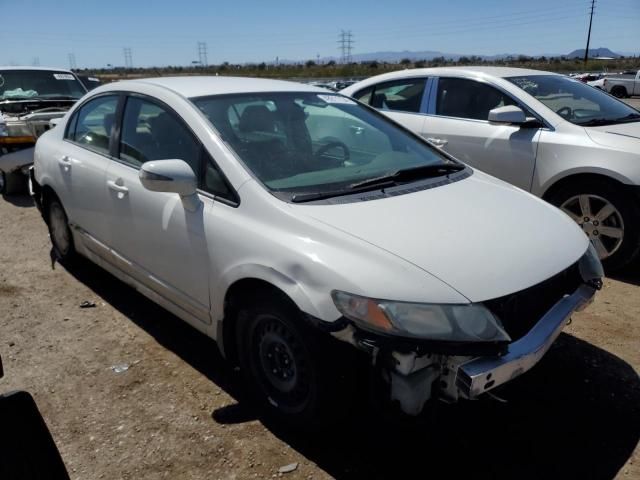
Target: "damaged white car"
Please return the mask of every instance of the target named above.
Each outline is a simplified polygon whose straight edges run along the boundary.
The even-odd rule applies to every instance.
[[[0,193],[13,193],[25,189],[28,173],[28,169],[33,162],[33,148],[38,137],[53,126],[51,121],[64,115],[72,104],[88,91],[71,71],[33,67],[0,67]]]
[[[601,285],[602,267],[585,234],[566,214],[523,191],[462,164],[370,108],[321,88],[280,81],[214,77],[181,77],[122,82],[96,88],[55,129],[43,135],[36,146],[33,184],[36,200],[49,227],[54,249],[63,260],[81,253],[217,341],[226,357],[238,362],[265,405],[295,422],[318,418],[338,395],[336,386],[356,367],[342,352],[363,352],[383,386],[380,395],[397,402],[404,412],[417,415],[429,399],[474,398],[518,376],[538,362],[575,311],[587,305]]]

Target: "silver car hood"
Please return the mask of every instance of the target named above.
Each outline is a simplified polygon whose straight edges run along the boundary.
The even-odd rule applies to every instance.
[[[335,205],[295,205],[298,212],[396,255],[435,276],[474,302],[500,297],[530,287],[558,273],[578,260],[587,249],[588,239],[577,225],[558,209],[523,191],[494,178],[476,171],[471,177],[454,183],[430,189],[383,199]]]
[[[638,140],[640,140],[640,122],[629,122],[620,124],[595,127],[586,127],[585,129],[591,140],[600,145],[618,149],[625,149],[630,148],[637,153],[638,149]]]

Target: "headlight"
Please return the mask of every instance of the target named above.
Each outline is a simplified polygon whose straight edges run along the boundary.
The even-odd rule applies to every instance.
[[[346,317],[357,323],[362,328],[382,333],[422,339],[461,342],[488,342],[511,341],[510,336],[506,333],[498,319],[485,307],[479,304],[435,304],[399,302],[372,299],[339,291],[332,291],[332,298],[338,310]]]
[[[16,144],[35,143],[36,140],[29,128],[25,123],[9,123],[11,124],[2,123],[0,126],[0,144]]]

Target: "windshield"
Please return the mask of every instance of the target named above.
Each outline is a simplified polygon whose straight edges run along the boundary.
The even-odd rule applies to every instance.
[[[359,187],[363,181],[376,180],[399,170],[452,163],[427,145],[376,113],[348,98],[337,94],[307,92],[301,93],[279,92],[201,97],[192,100],[249,169],[272,191],[292,194],[325,192]]]
[[[0,71],[0,100],[62,99],[78,99],[86,93],[86,89],[82,85],[75,76],[67,72],[39,70],[9,70],[7,71]]]
[[[556,75],[533,75],[527,76],[510,77],[506,79],[534,97],[566,120],[577,125],[590,126],[613,124],[640,120],[640,112],[630,107],[624,103],[597,89],[579,81]]]

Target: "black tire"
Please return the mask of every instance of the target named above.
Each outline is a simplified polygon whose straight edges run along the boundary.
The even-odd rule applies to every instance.
[[[618,98],[626,98],[627,96],[627,92],[625,87],[619,86],[614,86],[611,91],[612,95]]]
[[[576,213],[576,197],[583,195],[589,196],[593,216],[589,222],[582,223],[583,230],[596,242],[600,242],[612,251],[609,255],[601,259],[607,272],[613,272],[627,266],[636,259],[640,250],[640,199],[622,185],[610,180],[594,178],[575,182],[555,191],[549,196],[548,201],[560,208],[564,207]],[[603,219],[596,220],[595,218],[604,205],[604,201],[610,203],[618,211]],[[618,238],[605,236],[597,230],[605,227],[622,230],[622,236]],[[574,220],[579,221],[578,215],[574,215]]]
[[[66,213],[61,203],[56,197],[47,202],[46,207],[46,220],[49,231],[53,249],[57,257],[61,261],[71,261],[76,257],[76,253],[72,234],[69,225]]]
[[[306,323],[297,307],[288,299],[278,293],[255,297],[238,310],[236,335],[240,364],[248,389],[261,408],[292,428],[324,428],[349,412],[350,401],[353,397],[351,388],[354,384],[350,373],[353,367],[342,350],[351,346],[341,343]]]
[[[10,173],[0,172],[0,194],[7,195],[26,193],[28,190],[28,178],[19,171]]]

